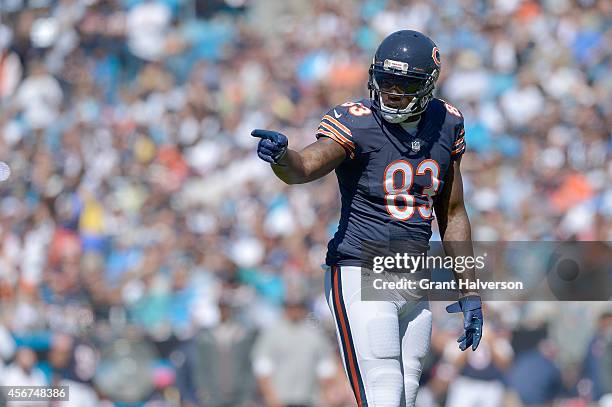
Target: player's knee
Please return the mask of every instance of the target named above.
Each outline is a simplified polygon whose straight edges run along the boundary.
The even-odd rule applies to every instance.
[[[403,378],[406,403],[406,407],[410,407],[414,406],[418,389],[420,377],[422,372],[422,360],[429,350],[432,325],[432,315],[429,310],[424,309],[409,323],[405,334],[402,341],[402,359],[404,374]]]
[[[366,382],[368,397],[368,406],[375,407],[397,407],[400,405],[403,386],[403,378],[400,366],[399,361],[395,359],[384,359],[377,361],[377,366],[370,368],[366,374]]]
[[[406,407],[414,407],[419,386],[420,377],[422,373],[422,363],[420,359],[416,358],[403,359],[403,370],[404,368],[403,383],[406,403]]]

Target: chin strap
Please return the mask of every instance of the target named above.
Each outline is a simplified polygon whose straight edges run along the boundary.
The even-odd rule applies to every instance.
[[[411,115],[407,114],[392,114],[384,112],[380,112],[382,116],[387,122],[396,124],[404,121],[411,117]]]

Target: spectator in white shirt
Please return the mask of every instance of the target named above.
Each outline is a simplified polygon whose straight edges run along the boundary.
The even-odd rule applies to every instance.
[[[63,93],[58,80],[48,73],[45,67],[41,61],[33,61],[30,73],[21,84],[18,89],[15,98],[16,107],[23,112],[25,118],[31,128],[36,129],[42,129],[51,124],[58,117],[63,98]]]
[[[47,379],[42,371],[35,366],[37,362],[37,357],[35,353],[32,349],[26,347],[22,347],[17,350],[14,363],[5,368],[0,381],[0,385],[9,386],[43,386],[48,385]],[[15,401],[7,403],[7,407],[43,407],[49,404],[46,402],[34,402]]]
[[[10,333],[6,327],[0,323],[0,377],[4,377],[3,376],[4,363],[12,357],[15,352],[16,345]]]

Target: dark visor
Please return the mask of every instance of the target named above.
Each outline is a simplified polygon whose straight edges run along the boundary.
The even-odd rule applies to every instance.
[[[412,95],[416,94],[424,88],[427,81],[427,78],[421,78],[411,77],[377,71],[379,72],[374,72],[374,78],[380,91],[387,93],[406,94]]]

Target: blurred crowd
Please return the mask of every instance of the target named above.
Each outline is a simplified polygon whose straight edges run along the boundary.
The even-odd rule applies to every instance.
[[[332,175],[308,185],[286,187],[255,154],[251,128],[269,128],[286,132],[294,149],[311,143],[322,114],[334,105],[366,97],[367,68],[378,42],[392,31],[409,28],[431,35],[441,51],[443,68],[436,93],[463,111],[468,149],[462,163],[466,200],[475,240],[612,240],[612,146],[611,3],[605,0],[401,1],[261,0],[4,0],[0,2],[0,159],[10,166],[10,177],[0,184],[0,384],[71,384],[71,406],[228,406],[354,406],[337,351],[331,317],[323,296],[321,263],[339,218],[337,182]],[[444,304],[432,303],[435,319],[432,349],[419,398],[420,406],[458,406],[539,405],[585,406],[612,392],[612,316],[608,303],[488,303],[484,342],[478,352],[459,354],[455,341],[462,321],[443,312]]]

